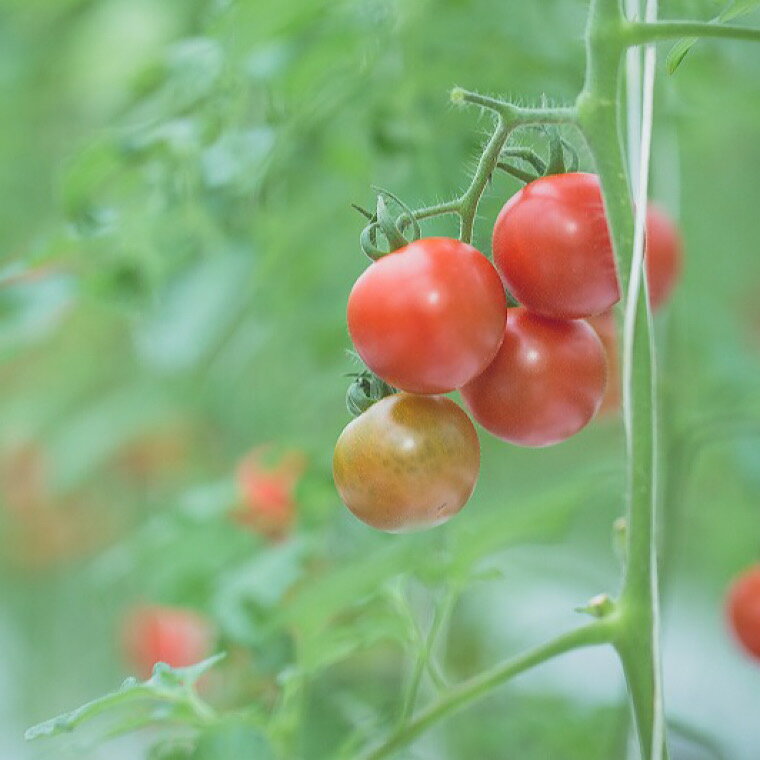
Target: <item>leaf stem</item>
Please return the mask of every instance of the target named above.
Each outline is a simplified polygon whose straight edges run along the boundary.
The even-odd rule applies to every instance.
[[[574,649],[610,643],[613,638],[615,617],[610,617],[592,623],[564,634],[544,644],[515,657],[460,684],[439,698],[383,743],[361,756],[360,760],[382,760],[407,745],[431,726],[445,717],[474,702],[508,680],[533,667]]]
[[[685,37],[700,37],[719,38],[760,42],[760,29],[733,25],[727,25],[711,22],[669,21],[658,21],[653,23],[637,22],[628,23],[623,26],[623,32],[625,41],[628,46],[639,45],[661,41],[673,40]]]

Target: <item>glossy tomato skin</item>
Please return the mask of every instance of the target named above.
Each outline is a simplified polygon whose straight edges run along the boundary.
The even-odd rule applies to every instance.
[[[508,289],[523,306],[538,314],[550,317],[568,319],[592,316],[608,310],[620,299],[618,279],[598,178],[595,174],[581,173],[545,176],[528,184],[509,200],[502,209],[495,223],[493,237],[494,262]]]
[[[646,230],[646,257],[645,262],[651,307],[654,312],[662,307],[669,298],[677,282],[683,266],[683,246],[679,231],[672,219],[664,210],[655,204],[649,204],[647,209]]]
[[[469,410],[481,425],[498,437],[521,446],[540,447],[556,444],[577,433],[591,420],[601,404],[605,389],[607,373],[605,354],[600,340],[589,324],[582,320],[552,320],[520,308],[511,309],[502,345],[492,364],[478,377],[462,389],[462,395]]]
[[[611,415],[619,411],[621,400],[621,377],[617,330],[614,313],[610,311],[602,314],[587,318],[587,320],[599,337],[605,350],[608,374],[605,393],[600,407],[598,411],[599,415]]]
[[[157,605],[138,605],[129,611],[122,622],[122,646],[126,662],[141,678],[147,678],[156,663],[162,662],[174,667],[185,667],[203,660],[212,653],[214,635],[212,625],[205,617],[190,609]]]
[[[360,520],[380,530],[398,532],[429,528],[446,521],[462,508],[472,493],[478,477],[480,457],[479,441],[474,426],[462,409],[448,398],[399,393],[380,400],[346,426],[336,444],[333,462],[334,481],[343,502]]]
[[[748,653],[754,657],[760,660],[760,563],[746,571],[735,580],[730,589],[727,600],[727,615],[730,626],[737,639]]]
[[[414,393],[431,394],[447,392],[462,386],[480,372],[492,359],[499,347],[506,317],[506,295],[497,272],[485,256],[470,245],[448,238],[423,238],[383,257],[369,266],[356,282],[350,294],[347,313],[349,331],[357,351],[368,367],[392,386]]]

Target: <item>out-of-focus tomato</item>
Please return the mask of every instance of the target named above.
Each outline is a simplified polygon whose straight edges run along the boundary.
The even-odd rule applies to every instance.
[[[645,259],[650,301],[652,310],[656,311],[664,305],[669,298],[680,275],[683,263],[682,242],[678,228],[665,210],[655,204],[650,203],[647,208],[646,229],[646,259]]]
[[[237,521],[272,539],[282,538],[292,530],[296,514],[295,490],[306,466],[305,457],[301,452],[293,451],[286,453],[274,464],[267,464],[270,449],[266,445],[254,449],[241,460],[237,467],[236,478],[241,508],[235,511],[234,515]]]
[[[586,320],[592,327],[599,337],[604,347],[607,359],[608,377],[605,393],[598,414],[603,415],[613,414],[619,411],[621,400],[621,377],[617,330],[614,314],[610,311],[603,314],[591,317]]]
[[[728,592],[726,611],[730,626],[737,639],[749,654],[760,661],[760,563],[743,572],[734,582]]]
[[[156,663],[161,662],[174,667],[185,667],[196,663],[211,655],[214,642],[214,628],[208,619],[193,610],[185,608],[143,604],[135,607],[128,612],[122,621],[121,640],[126,664],[142,678],[147,678]]]

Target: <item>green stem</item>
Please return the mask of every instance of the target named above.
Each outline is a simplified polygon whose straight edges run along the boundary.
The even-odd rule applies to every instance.
[[[503,149],[502,153],[502,157],[517,158],[529,163],[540,176],[546,173],[546,164],[534,150],[530,148],[522,146],[510,146]]]
[[[497,125],[480,158],[468,189],[461,198],[460,213],[460,239],[467,244],[472,242],[474,222],[480,200],[497,164],[499,155],[509,135],[514,127],[506,122],[503,118],[499,117]]]
[[[489,693],[496,687],[528,669],[574,649],[608,643],[612,640],[614,627],[611,619],[599,620],[563,635],[543,645],[528,651],[460,684],[441,697],[383,743],[362,756],[360,760],[380,760],[405,747],[432,725]]]
[[[628,543],[626,568],[620,604],[622,626],[615,644],[621,658],[630,692],[643,759],[657,758],[659,749],[654,746],[655,726],[664,724],[659,684],[657,570],[656,564],[654,475],[656,462],[653,371],[653,349],[646,293],[643,285],[639,289],[632,331],[624,336],[623,365],[624,381],[623,396],[625,415],[628,471]],[[623,293],[627,294],[634,248],[634,223],[619,114],[619,76],[624,47],[620,31],[624,24],[618,0],[594,0],[591,7],[587,37],[587,67],[585,87],[578,100],[580,122],[594,159],[599,176]],[[660,757],[667,758],[666,746]]]
[[[537,179],[537,175],[514,166],[506,162],[499,162],[496,168],[497,168],[527,184]]]
[[[640,45],[660,41],[673,40],[685,37],[702,37],[719,38],[749,41],[760,41],[760,29],[707,22],[667,21],[660,21],[651,23],[629,23],[624,26],[624,36],[627,45]]]

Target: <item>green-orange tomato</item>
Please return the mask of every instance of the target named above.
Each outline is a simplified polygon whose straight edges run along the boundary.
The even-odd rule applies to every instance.
[[[401,532],[432,527],[446,521],[462,508],[472,493],[479,473],[480,449],[477,434],[466,413],[452,401],[444,397],[398,393],[380,400],[346,426],[337,441],[333,462],[334,481],[343,502],[360,520],[377,529],[392,532]]]

